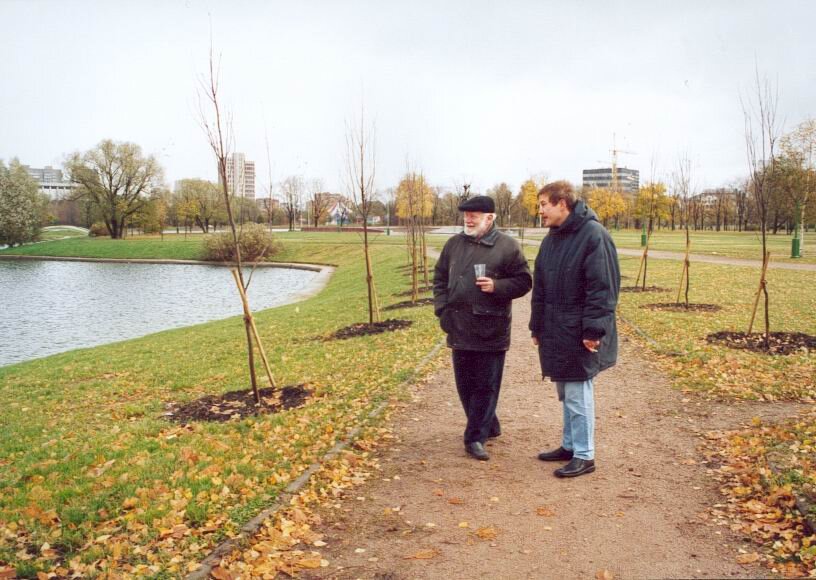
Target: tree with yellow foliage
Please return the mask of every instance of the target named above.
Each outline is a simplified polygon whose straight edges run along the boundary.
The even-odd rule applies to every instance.
[[[418,274],[420,267],[423,271],[425,288],[429,287],[430,283],[428,271],[427,246],[425,238],[425,222],[432,215],[434,203],[434,193],[422,174],[410,171],[403,178],[398,185],[396,199],[396,212],[398,217],[406,221],[408,226],[407,236],[408,250],[412,268],[412,303],[418,299]]]
[[[589,194],[589,204],[596,213],[603,224],[606,227],[610,219],[614,219],[626,212],[626,202],[620,192],[605,188],[593,188]]]

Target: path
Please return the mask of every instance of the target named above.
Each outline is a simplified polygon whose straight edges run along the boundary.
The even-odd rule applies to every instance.
[[[740,566],[736,562],[737,548],[753,549],[705,516],[707,509],[723,500],[698,461],[696,432],[742,424],[758,412],[790,414],[791,408],[743,405],[719,406],[682,398],[649,362],[641,347],[623,336],[619,366],[601,375],[597,383],[597,472],[571,480],[559,480],[552,475],[553,466],[536,460],[537,452],[560,442],[561,410],[551,384],[540,381],[535,352],[525,328],[529,313],[529,298],[515,302],[513,344],[508,356],[499,410],[504,435],[488,444],[491,460],[479,463],[465,455],[461,439],[464,418],[456,394],[449,363],[418,389],[395,425],[396,443],[381,454],[382,472],[323,513],[319,529],[328,545],[320,549],[330,566],[305,575],[310,578],[592,578],[605,569],[618,578],[763,577],[765,569]],[[412,555],[432,556],[427,559],[408,558]]]

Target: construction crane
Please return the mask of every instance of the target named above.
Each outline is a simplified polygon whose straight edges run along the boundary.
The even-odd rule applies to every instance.
[[[610,151],[612,154],[612,188],[614,192],[619,193],[619,186],[617,166],[617,157],[619,153],[636,155],[635,152],[618,149],[616,145],[616,136],[613,132],[613,147]]]

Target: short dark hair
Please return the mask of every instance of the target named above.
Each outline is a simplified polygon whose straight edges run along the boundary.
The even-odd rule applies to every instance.
[[[554,205],[558,204],[561,199],[565,200],[567,207],[572,211],[577,201],[577,197],[571,184],[564,180],[560,180],[547,184],[539,190],[538,197],[545,195],[547,196],[550,204]]]

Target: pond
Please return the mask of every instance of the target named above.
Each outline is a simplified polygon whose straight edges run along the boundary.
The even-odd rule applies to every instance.
[[[242,310],[236,286],[228,267],[196,265],[53,261],[0,261],[0,296],[3,300],[0,315],[0,366],[79,348],[94,346],[141,336],[160,331],[240,315]],[[308,288],[319,274],[313,271],[264,267],[256,270],[249,289],[249,299],[253,311],[280,305]]]

